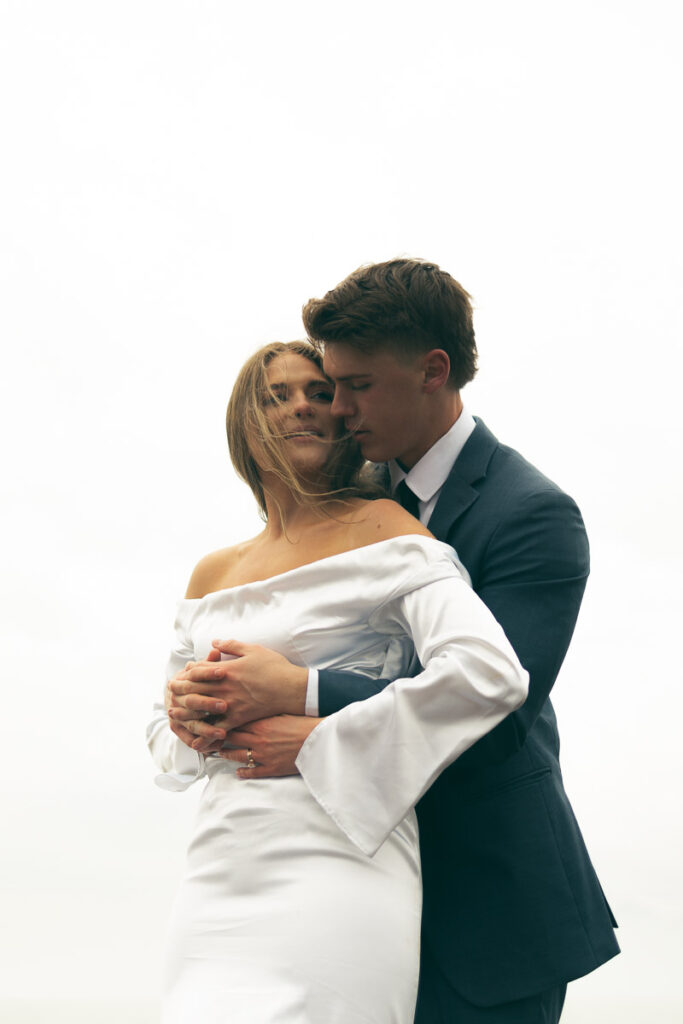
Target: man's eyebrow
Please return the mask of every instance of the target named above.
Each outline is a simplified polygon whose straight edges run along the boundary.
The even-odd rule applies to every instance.
[[[342,376],[335,377],[332,379],[336,382],[346,382],[350,380],[369,378],[373,375],[370,373],[355,373]]]

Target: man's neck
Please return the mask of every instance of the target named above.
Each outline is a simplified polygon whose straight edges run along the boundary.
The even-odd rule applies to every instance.
[[[406,458],[396,459],[397,464],[407,472],[414,467],[433,446],[436,442],[448,432],[459,418],[463,409],[463,404],[459,391],[445,389],[435,397],[434,405],[430,408],[424,435]]]

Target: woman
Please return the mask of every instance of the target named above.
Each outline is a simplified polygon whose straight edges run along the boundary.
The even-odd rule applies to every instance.
[[[401,679],[377,698],[339,713],[348,730],[368,729],[373,743],[382,743],[384,706],[396,696],[398,721],[415,694],[426,697],[426,722],[412,721],[387,756],[387,771],[396,773],[408,811],[372,858],[360,851],[326,813],[299,776],[239,781],[234,764],[217,753],[204,758],[171,734],[163,707],[149,729],[150,745],[167,788],[182,788],[204,774],[208,777],[170,930],[164,1013],[165,1023],[247,1021],[251,1024],[285,1022],[411,1024],[417,987],[421,892],[417,829],[410,806],[427,784],[410,762],[418,748],[437,751],[442,766],[452,760],[465,732],[471,744],[525,699],[526,676],[498,625],[464,580],[452,551],[391,500],[369,500],[359,482],[360,456],[331,413],[332,389],[312,348],[302,343],[268,345],[248,361],[239,376],[226,414],[230,452],[238,473],[250,484],[266,520],[265,529],[254,539],[208,556],[195,569],[177,619],[178,642],[169,664],[169,678],[188,662],[206,658],[216,635],[266,644],[300,665],[354,669],[386,678],[406,677],[415,651],[425,669],[414,680]]]

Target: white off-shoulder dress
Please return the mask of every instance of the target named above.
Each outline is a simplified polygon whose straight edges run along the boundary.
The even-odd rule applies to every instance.
[[[163,1024],[362,1024],[412,1024],[418,977],[421,894],[418,836],[413,806],[441,770],[524,700],[528,680],[500,627],[471,589],[453,551],[445,544],[418,535],[391,539],[326,558],[267,579],[180,602],[176,624],[177,642],[168,664],[169,678],[188,661],[206,657],[214,637],[267,645],[301,666],[350,670],[397,680],[376,696],[331,715],[313,731],[298,757],[299,776],[238,781],[233,763],[191,751],[171,733],[163,706],[158,705],[147,736],[163,788],[183,790],[200,778],[207,779],[169,929]],[[415,676],[409,676],[415,653],[420,662]]]

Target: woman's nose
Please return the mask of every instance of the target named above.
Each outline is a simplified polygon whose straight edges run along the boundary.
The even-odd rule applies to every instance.
[[[292,399],[292,406],[295,416],[301,416],[310,415],[312,411],[312,406],[305,392],[301,392],[294,395]]]

